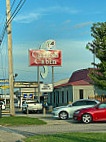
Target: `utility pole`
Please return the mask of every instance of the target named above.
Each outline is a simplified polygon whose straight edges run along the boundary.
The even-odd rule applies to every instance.
[[[12,54],[12,40],[11,25],[11,15],[10,4],[10,0],[6,0],[7,12],[7,29],[8,43],[8,53],[9,67],[9,86],[10,100],[10,112],[11,116],[14,116],[15,115],[14,100],[14,95],[13,80],[13,69]]]

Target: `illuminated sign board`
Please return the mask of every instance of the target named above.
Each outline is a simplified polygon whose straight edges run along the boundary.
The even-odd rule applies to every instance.
[[[43,50],[29,50],[29,65],[32,66],[45,66],[43,65],[50,66],[61,66],[61,50],[47,50],[49,51]]]

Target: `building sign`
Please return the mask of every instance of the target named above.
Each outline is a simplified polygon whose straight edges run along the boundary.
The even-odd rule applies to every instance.
[[[29,50],[29,62],[30,66],[44,66],[42,65],[51,66],[61,66],[61,50],[51,50],[45,51],[47,50]]]
[[[34,99],[34,93],[23,93],[23,99]]]
[[[8,89],[9,87],[9,79],[0,79],[0,89]]]
[[[37,88],[38,87],[38,83],[36,82],[24,82],[18,81],[20,82],[14,82],[14,88]]]
[[[53,84],[40,84],[40,92],[52,92],[53,90]]]
[[[0,86],[0,89],[9,89],[9,86]]]
[[[0,79],[0,85],[9,84],[9,79]]]

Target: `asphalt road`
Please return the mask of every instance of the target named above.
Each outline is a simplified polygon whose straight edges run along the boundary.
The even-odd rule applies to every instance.
[[[0,142],[21,142],[22,140],[22,138],[31,136],[41,134],[50,134],[57,133],[80,132],[105,132],[106,134],[106,122],[95,122],[88,124],[84,124],[80,122],[76,122],[72,120],[60,120],[52,118],[51,114],[45,114],[47,115],[39,114],[29,114],[27,115],[20,112],[22,111],[19,111],[19,114],[17,111],[16,115],[18,116],[22,116],[33,117],[41,119],[47,122],[47,125],[37,126],[38,125],[28,126],[17,126],[19,127],[14,126],[8,127],[4,127],[0,126]],[[5,137],[8,136],[7,138]]]
[[[24,132],[23,135],[26,136],[25,132],[30,134],[28,135],[31,136],[29,135],[41,134],[47,134],[56,133],[73,132],[106,132],[106,122],[94,122],[89,124],[85,124],[80,122],[76,122],[73,120],[61,120],[52,118],[52,115],[50,114],[46,114],[45,116],[42,114],[28,114],[30,115],[20,114],[22,115],[30,117],[33,117],[38,118],[47,122],[47,125],[37,126],[33,125],[35,126],[29,126],[11,127],[7,127],[11,129],[11,130],[15,130],[19,131]]]

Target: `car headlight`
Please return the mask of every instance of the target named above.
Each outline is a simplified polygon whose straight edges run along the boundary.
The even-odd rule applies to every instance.
[[[75,111],[75,114],[79,114],[81,112],[79,111]]]

